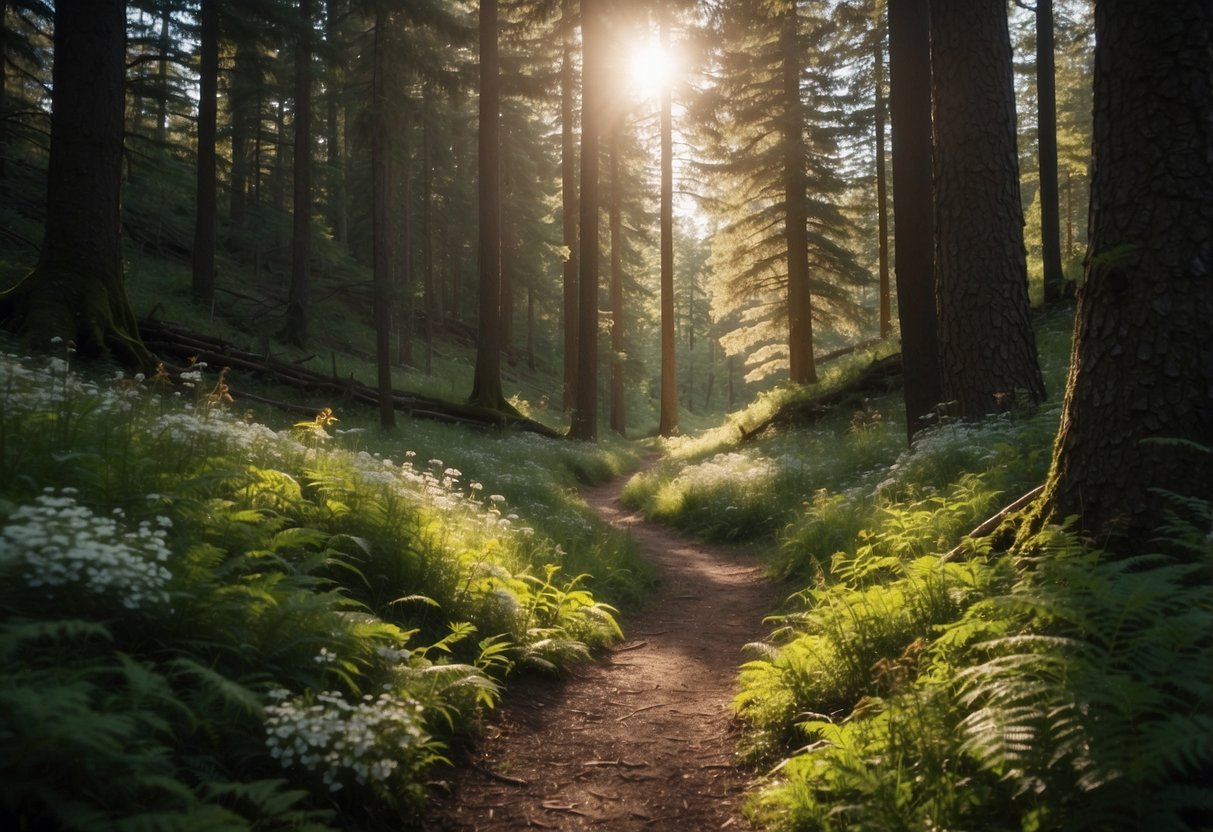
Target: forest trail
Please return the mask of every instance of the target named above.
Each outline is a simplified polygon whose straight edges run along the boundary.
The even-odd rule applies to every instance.
[[[755,557],[693,542],[621,508],[618,501],[626,476],[583,493],[590,505],[612,524],[628,529],[641,550],[661,568],[661,584],[645,608],[622,623],[628,638],[601,661],[573,669],[563,681],[515,679],[498,713],[491,716],[487,731],[470,752],[471,766],[462,766],[450,776],[450,793],[434,805],[422,828],[432,831],[497,832],[526,829],[697,832],[751,829],[739,810],[743,791],[751,775],[734,764],[736,729],[730,708],[743,644],[766,636],[762,619],[781,599],[780,589],[764,577]]]

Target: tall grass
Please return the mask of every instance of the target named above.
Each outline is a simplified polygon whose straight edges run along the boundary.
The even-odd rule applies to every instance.
[[[534,438],[474,438],[431,427],[401,438],[333,421],[332,413],[278,429],[247,419],[230,400],[224,377],[200,366],[184,375],[185,389],[170,386],[167,378],[79,375],[68,344],[50,360],[0,353],[0,821],[14,828],[127,829],[131,828],[296,829],[396,824],[420,798],[430,771],[497,699],[502,680],[521,667],[553,672],[619,637],[615,606],[642,595],[648,575],[626,538],[596,522],[574,494],[577,482],[600,478],[629,463],[627,453]]]

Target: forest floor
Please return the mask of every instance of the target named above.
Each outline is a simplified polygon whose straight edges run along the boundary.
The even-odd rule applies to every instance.
[[[598,662],[575,668],[559,681],[522,679],[512,681],[500,709],[490,717],[487,729],[449,779],[449,790],[433,804],[422,828],[433,831],[492,832],[526,829],[696,832],[751,829],[739,809],[744,790],[754,773],[737,766],[734,755],[738,727],[730,709],[743,645],[767,635],[762,620],[782,600],[781,590],[764,576],[755,556],[738,550],[698,544],[621,508],[618,499],[626,477],[585,492],[587,502],[612,524],[628,529],[639,547],[661,570],[661,583],[645,608],[621,623],[629,637]]]

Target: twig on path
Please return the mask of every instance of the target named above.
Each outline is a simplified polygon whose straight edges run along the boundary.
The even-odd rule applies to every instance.
[[[570,813],[585,817],[593,818],[593,815],[578,809],[574,804],[560,804],[553,801],[545,801],[541,804],[544,809],[551,811],[557,811]]]
[[[470,764],[473,769],[495,780],[512,785],[522,786],[526,786],[530,785],[528,781],[500,773],[472,760]]]
[[[629,713],[616,719],[616,722],[621,723],[625,722],[626,720],[639,713],[661,707],[667,703],[656,703],[653,704],[634,709]]]
[[[582,766],[605,766],[631,768],[644,768],[649,766],[649,763],[643,761],[637,762],[633,762],[622,759],[617,760],[592,760],[583,762]]]
[[[614,653],[620,653],[643,648],[648,645],[648,641],[641,641],[635,644],[624,646],[617,648],[612,651]]]
[[[526,815],[527,827],[537,827],[545,829],[558,829],[557,826],[543,822]]]

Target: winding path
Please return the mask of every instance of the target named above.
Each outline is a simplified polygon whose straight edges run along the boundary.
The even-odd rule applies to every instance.
[[[733,764],[735,727],[730,708],[742,645],[766,635],[762,617],[776,606],[779,589],[764,578],[753,556],[694,543],[621,508],[618,499],[626,477],[585,492],[588,503],[613,525],[628,529],[642,551],[659,566],[663,580],[646,608],[623,623],[629,637],[602,661],[573,670],[564,681],[520,680],[513,682],[502,707],[471,754],[471,763],[452,774],[448,796],[435,805],[422,827],[433,832],[494,832],[529,829],[696,832],[751,829],[739,810],[742,794],[750,775]]]

